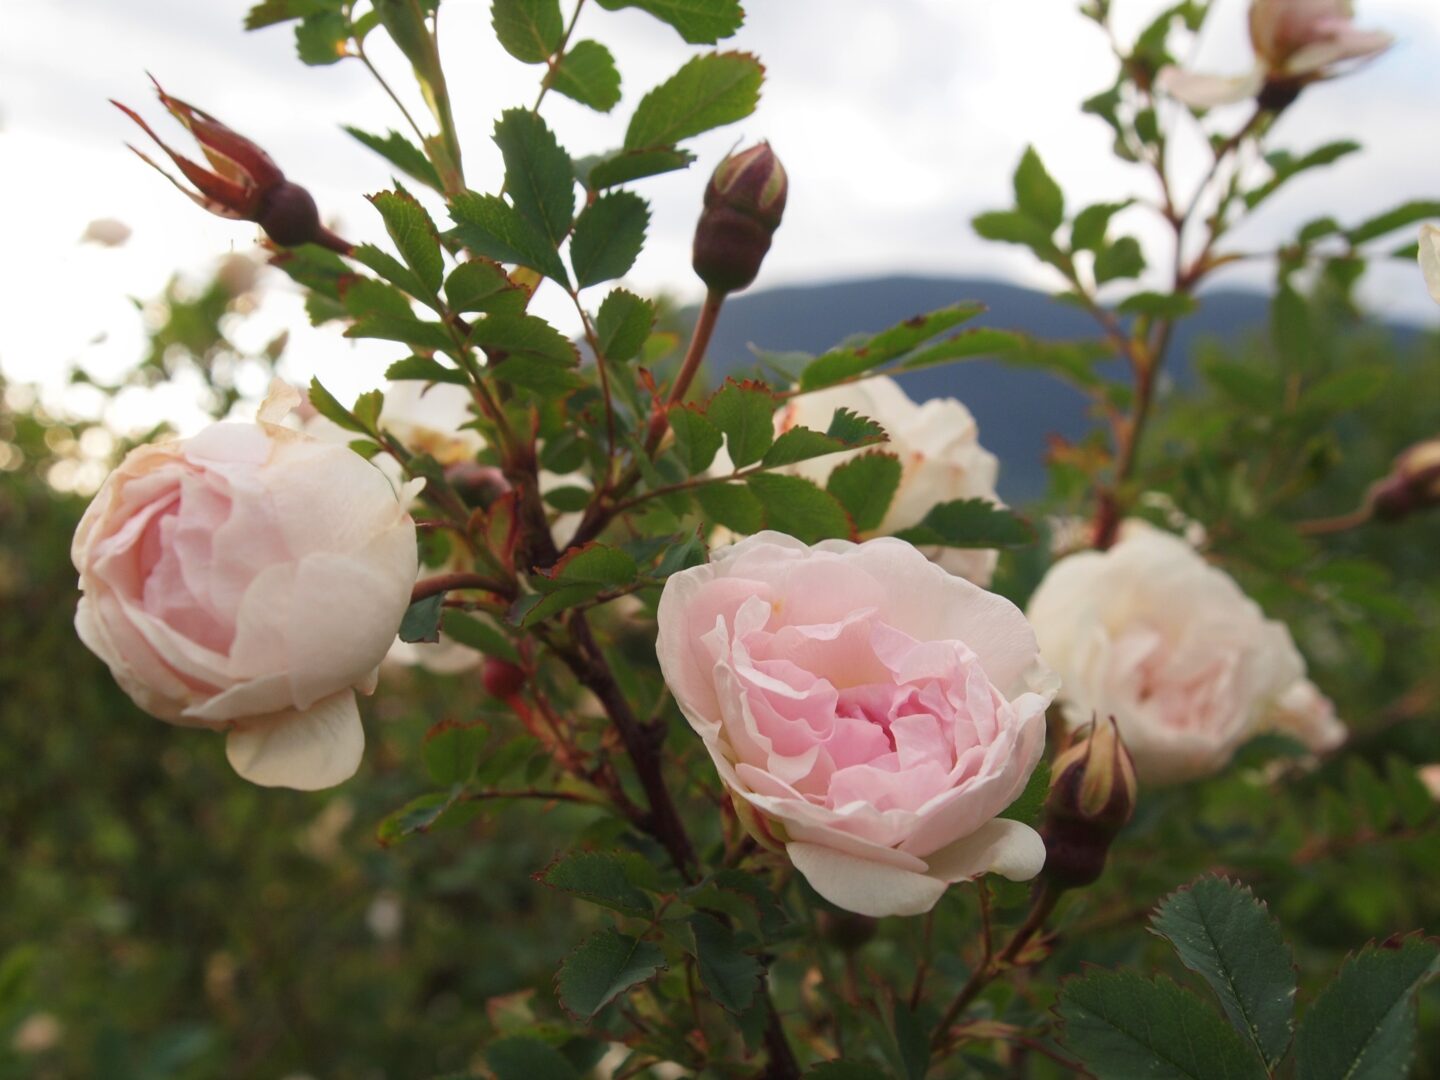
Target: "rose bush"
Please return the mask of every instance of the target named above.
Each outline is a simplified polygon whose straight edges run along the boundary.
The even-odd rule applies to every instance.
[[[666,679],[690,725],[700,734],[739,812],[756,814],[759,831],[780,845],[816,891],[836,905],[869,916],[928,912],[950,884],[992,871],[1020,881],[1034,876],[1043,862],[1044,846],[1030,826],[997,817],[1021,793],[1044,748],[1044,711],[1055,694],[1054,678],[1039,658],[1034,634],[1015,605],[935,566],[902,540],[883,538],[860,544],[828,540],[811,548],[788,536],[767,531],[713,554],[711,563],[671,576],[660,601],[657,652]]]
[[[1143,783],[1170,783],[1213,773],[1224,766],[1243,742],[1263,730],[1284,729],[1318,750],[1333,748],[1338,721],[1325,711],[1329,703],[1305,679],[1305,665],[1284,623],[1268,619],[1227,574],[1209,564],[1184,540],[1138,522],[1128,522],[1118,543],[1107,551],[1072,554],[1053,565],[1032,597],[1027,612],[1046,662],[1060,674],[1065,716],[1071,727],[1089,723],[1095,715],[1114,715]]]
[[[306,437],[277,424],[300,395],[284,386],[273,389],[256,424],[217,423],[192,438],[133,450],[102,487],[76,532],[71,553],[83,590],[75,622],[83,642],[106,662],[124,690],[145,710],[168,722],[228,732],[227,755],[236,772],[258,784],[311,790],[339,784],[357,769],[364,741],[354,690],[373,690],[375,671],[394,638],[417,573],[415,526],[382,473],[346,447]]]

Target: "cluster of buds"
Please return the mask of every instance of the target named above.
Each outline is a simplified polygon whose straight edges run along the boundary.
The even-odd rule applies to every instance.
[[[306,189],[286,179],[283,173],[266,152],[207,113],[167,94],[156,82],[156,90],[162,104],[194,136],[211,168],[207,168],[170,148],[135,111],[117,101],[111,101],[134,121],[157,143],[196,190],[188,188],[138,148],[130,148],[204,209],[221,217],[254,222],[279,246],[292,247],[313,242],[346,255],[352,247],[322,225],[315,201]]]
[[[1061,890],[1092,884],[1101,875],[1111,843],[1134,813],[1138,787],[1132,759],[1120,736],[1113,716],[1104,721],[1096,720],[1054,763],[1041,833],[1047,851],[1042,875],[1052,887]]]
[[[694,237],[692,261],[696,273],[713,292],[724,294],[742,289],[754,281],[783,217],[788,191],[786,172],[766,141],[755,146],[724,159],[712,175],[704,195],[704,206]]]
[[[1440,506],[1440,436],[1411,446],[1397,457],[1389,474],[1371,487],[1367,500],[1372,517],[1383,521],[1395,521],[1425,509]]]

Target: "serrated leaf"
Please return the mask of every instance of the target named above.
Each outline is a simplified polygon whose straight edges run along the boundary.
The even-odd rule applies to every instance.
[[[443,351],[454,347],[454,342],[442,324],[409,317],[405,318],[387,315],[361,317],[343,333],[346,338],[375,338],[399,342],[415,348],[436,351]]]
[[[576,163],[577,178],[590,190],[600,190],[621,184],[685,168],[696,160],[694,153],[673,147],[654,147],[635,150],[619,150],[585,159]]]
[[[647,918],[652,914],[653,904],[645,889],[655,884],[654,868],[639,855],[629,852],[580,852],[567,853],[535,877],[544,884],[594,904],[631,916]]]
[[[1013,177],[1013,185],[1018,209],[1045,229],[1048,238],[1064,221],[1064,201],[1063,192],[1047,171],[1038,154],[1033,147],[1027,147]]]
[[[461,789],[458,785],[447,791],[428,793],[417,797],[384,818],[377,828],[377,839],[383,845],[388,846],[419,832],[426,832],[456,805]]]
[[[675,438],[675,452],[690,475],[702,473],[709,468],[721,446],[724,438],[721,430],[702,415],[693,406],[678,404],[669,408],[668,419]]]
[[[967,330],[929,346],[918,349],[902,361],[898,366],[900,370],[913,370],[985,356],[996,356],[1013,352],[1025,344],[1021,336],[1013,332],[989,328],[977,328]]]
[[[651,90],[639,103],[627,129],[623,145],[630,150],[672,146],[682,140],[740,120],[752,113],[758,101],[765,70],[759,61],[748,53],[731,52],[707,54],[693,58],[668,80]]]
[[[825,434],[830,437],[838,440],[849,448],[856,448],[887,440],[887,434],[880,424],[847,408],[839,407],[833,414]]]
[[[743,484],[738,483],[704,485],[695,489],[694,495],[703,515],[707,520],[720,525],[742,535],[752,534],[761,530],[765,523],[765,509],[759,498]]]
[[[497,378],[515,387],[530,391],[544,399],[559,397],[590,385],[581,375],[570,367],[548,360],[543,360],[523,355],[514,355],[494,364],[488,369]]]
[[[356,315],[368,313],[357,309],[358,298],[350,295],[358,289],[367,293],[363,306],[388,314],[407,316],[414,314],[406,294],[425,300],[427,288],[415,272],[386,251],[369,244],[360,244],[352,250],[351,257],[377,273],[388,282],[398,287],[399,292],[392,288],[389,302],[381,303],[377,298],[379,282],[371,282],[367,278],[345,282],[342,291],[347,310]]]
[[[288,21],[339,9],[339,0],[263,0],[249,9],[244,22],[244,28],[249,31]]]
[[[1249,1045],[1202,1001],[1165,978],[1153,982],[1133,973],[1090,970],[1085,976],[1068,980],[1061,989],[1057,1010],[1063,1022],[1063,1046],[1095,1075],[1105,1077],[1185,1078],[1189,1080],[1263,1080],[1268,1073]]]
[[[827,538],[853,538],[854,526],[844,507],[836,497],[804,478],[773,473],[758,473],[748,477],[746,483],[765,508],[767,527],[793,536],[805,543],[814,543]]]
[[[1025,522],[1008,510],[982,498],[949,501],[935,506],[918,525],[896,532],[896,536],[920,547],[933,545],[966,548],[1002,548],[1023,546],[1033,539],[1031,530]]]
[[[643,246],[650,217],[648,205],[643,198],[627,190],[602,194],[584,209],[576,222],[570,250],[570,257],[578,289],[623,276],[629,271]]]
[[[850,449],[843,441],[825,434],[798,425],[782,433],[765,453],[761,460],[761,465],[766,468],[775,468]]]
[[[443,259],[435,227],[428,214],[415,198],[401,187],[394,191],[378,193],[370,197],[370,201],[381,213],[388,233],[407,264],[415,273],[431,294],[439,290],[444,274]]]
[[[455,236],[472,252],[495,260],[523,265],[568,286],[569,278],[558,253],[542,231],[533,225],[513,207],[497,196],[466,192],[454,197],[450,203],[451,216],[456,222]]]
[[[468,341],[489,351],[494,350],[505,353],[509,357],[528,357],[570,368],[578,363],[578,354],[573,343],[543,319],[530,314],[514,315],[502,314],[487,315],[472,326]]]
[[[629,361],[639,354],[655,322],[656,310],[652,303],[624,289],[614,289],[605,297],[595,318],[595,328],[601,351],[606,360],[614,362]]]
[[[348,55],[347,47],[350,37],[350,23],[342,13],[332,11],[305,16],[295,30],[295,39],[297,55],[301,62],[309,66],[323,66],[336,63]]]
[[[450,723],[438,725],[428,732],[422,745],[421,755],[428,773],[434,782],[443,786],[467,783],[474,773],[488,732],[482,727]]]
[[[1290,1043],[1296,984],[1294,960],[1276,922],[1249,889],[1218,877],[1205,877],[1163,899],[1151,920],[1151,930],[1171,943],[1185,966],[1201,976],[1216,994],[1231,1024],[1255,1045],[1268,1065],[1278,1063]]]
[[[594,584],[605,588],[630,584],[640,574],[635,558],[623,549],[592,542],[569,553],[551,568],[540,575],[536,583],[542,588],[551,583],[558,585]]]
[[[733,1014],[739,1014],[749,1007],[757,992],[764,972],[758,961],[742,950],[733,931],[709,914],[697,913],[687,920],[691,930],[693,950],[701,980],[715,1002]]]
[[[444,289],[447,303],[452,310],[458,312],[481,312],[519,315],[525,310],[529,295],[527,290],[513,283],[500,265],[487,259],[471,259],[456,266],[445,282]]]
[[[1436,974],[1440,949],[1434,941],[1412,935],[1396,944],[1367,947],[1344,964],[1335,978],[1320,994],[1303,1017],[1296,1041],[1297,1076],[1302,1080],[1386,1080],[1408,1074],[1415,1041],[1416,996],[1420,987]]]
[[[492,24],[497,40],[510,55],[525,63],[536,64],[545,62],[558,48],[564,33],[564,21],[558,0],[492,0]]]
[[[774,442],[774,422],[775,400],[768,389],[759,384],[741,384],[729,379],[726,384],[711,397],[704,410],[705,417],[725,434],[728,452],[734,467],[741,468],[759,461]]]
[[[378,425],[381,411],[383,407],[384,399],[383,392],[378,389],[361,393],[351,411],[367,430],[375,430]]]
[[[548,77],[549,86],[556,91],[599,112],[608,113],[621,99],[621,77],[611,53],[603,44],[590,40],[582,40],[570,46]]]
[[[501,150],[505,165],[507,191],[514,207],[547,242],[552,249],[558,249],[570,229],[574,217],[575,203],[573,163],[539,115],[523,108],[503,111],[495,127],[494,140]]]
[[[839,465],[831,472],[826,485],[827,492],[836,497],[849,513],[857,530],[862,533],[878,529],[882,523],[900,483],[903,471],[899,457],[881,450],[860,455]]]
[[[373,134],[351,126],[344,126],[346,132],[412,178],[438,191],[442,190],[443,186],[438,174],[422,150],[396,131],[390,130],[383,136]]]
[[[519,660],[519,654],[512,642],[500,630],[484,620],[456,610],[445,610],[442,614],[441,628],[443,633],[452,640],[488,656],[493,656],[515,662]]]
[[[307,394],[308,402],[319,414],[345,430],[361,434],[371,434],[368,430],[315,378],[310,383]]]
[[[1146,262],[1139,242],[1132,237],[1121,237],[1095,255],[1094,274],[1097,285],[1116,279],[1137,277],[1145,268]]]
[[[556,987],[561,1005],[573,1016],[587,1021],[617,997],[650,978],[665,967],[664,954],[659,945],[605,929],[588,938],[566,957],[557,976]]]
[[[821,389],[883,365],[904,355],[939,334],[985,311],[984,305],[973,303],[960,303],[910,318],[859,343],[842,346],[828,351],[807,365],[801,375],[801,390]]]
[[[538,1038],[518,1035],[505,1037],[490,1043],[485,1050],[485,1059],[497,1080],[582,1080],[581,1074],[558,1049]]]
[[[744,15],[738,0],[598,0],[601,7],[612,11],[627,7],[641,9],[673,27],[688,44],[713,44],[719,40],[733,35],[743,23]]]
[[[440,616],[444,596],[442,592],[412,603],[407,609],[402,619],[398,632],[400,640],[411,643],[438,641]]]

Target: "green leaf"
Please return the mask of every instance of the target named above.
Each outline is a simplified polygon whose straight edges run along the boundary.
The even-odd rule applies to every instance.
[[[244,28],[249,31],[305,17],[339,9],[340,5],[339,0],[262,0],[248,11],[244,23]]]
[[[550,88],[599,112],[608,113],[621,99],[621,78],[612,55],[604,45],[591,40],[582,40],[570,46],[548,77]]]
[[[1119,238],[1096,254],[1094,266],[1096,284],[1103,284],[1111,280],[1136,277],[1145,269],[1146,263],[1143,252],[1138,241],[1132,237]]]
[[[503,1038],[493,1042],[485,1049],[485,1059],[497,1080],[582,1080],[582,1075],[557,1048],[535,1037],[518,1035]]]
[[[309,386],[307,396],[312,407],[322,416],[348,431],[363,434],[370,434],[369,430],[327,390],[322,386],[317,378],[313,378]]]
[[[692,153],[672,147],[656,147],[634,150],[620,150],[582,160],[576,164],[577,177],[591,190],[600,190],[620,184],[685,168],[696,159]]]
[[[1105,241],[1110,221],[1116,214],[1130,206],[1134,200],[1127,200],[1122,202],[1112,203],[1101,203],[1088,206],[1077,215],[1072,225],[1070,243],[1074,250],[1100,251],[1105,245]]]
[[[675,452],[690,475],[702,474],[713,461],[723,442],[723,435],[720,429],[703,416],[693,405],[679,404],[670,407],[668,417],[671,428],[675,436]]]
[[[1017,244],[1028,247],[1045,261],[1054,262],[1059,259],[1059,252],[1045,227],[1027,215],[1013,211],[993,211],[980,214],[972,219],[972,226],[977,234],[987,240]]]
[[[507,190],[514,208],[547,240],[551,249],[558,249],[569,231],[574,217],[575,203],[573,163],[539,115],[524,109],[511,109],[503,112],[495,127],[494,140],[501,150],[505,165]]]
[[[649,918],[653,911],[653,904],[646,890],[655,886],[655,869],[640,855],[630,852],[596,852],[580,851],[566,854],[537,875],[536,879],[548,886],[602,907],[639,918]]]
[[[583,584],[610,587],[630,584],[640,574],[635,558],[622,549],[592,542],[567,554],[549,570],[543,571],[536,581],[537,587],[546,588],[552,585],[574,585]]]
[[[466,192],[454,197],[450,204],[451,215],[456,223],[455,235],[472,252],[495,260],[523,265],[568,286],[568,275],[558,253],[543,232],[532,224],[513,207],[497,196]]]
[[[1296,979],[1293,957],[1274,919],[1247,888],[1217,877],[1205,877],[1163,899],[1151,920],[1151,930],[1171,943],[1185,966],[1200,975],[1215,992],[1231,1024],[1257,1048],[1268,1065],[1275,1065],[1284,1054],[1291,1039]]]
[[[572,342],[542,318],[528,314],[491,314],[479,320],[472,326],[468,341],[489,351],[494,350],[505,353],[509,357],[523,356],[567,367],[578,365],[578,354]]]
[[[348,338],[375,338],[400,342],[414,348],[435,351],[443,351],[454,347],[454,342],[442,324],[409,317],[380,315],[361,318],[345,331],[344,336]]]
[[[719,40],[733,35],[743,23],[744,15],[738,0],[598,0],[601,7],[612,11],[627,7],[641,9],[672,26],[688,44],[713,44]]]
[[[914,370],[984,356],[992,356],[1011,352],[1023,346],[1023,339],[1014,332],[989,328],[976,328],[961,332],[936,344],[917,350],[898,365],[900,370]]]
[[[295,29],[296,52],[301,62],[310,66],[323,66],[336,63],[348,55],[347,47],[351,34],[349,21],[340,12],[326,12],[306,16]]]
[[[351,253],[351,257],[374,271],[399,289],[389,289],[388,302],[382,302],[380,284],[366,279],[350,280],[342,285],[342,299],[348,311],[355,316],[376,312],[408,317],[414,313],[407,295],[419,298],[428,303],[427,293],[431,292],[417,274],[386,251],[369,244],[356,245]]]
[[[656,320],[656,309],[652,303],[626,290],[617,288],[611,291],[602,303],[595,319],[595,328],[601,351],[606,360],[613,362],[628,362],[640,353]]]
[[[1143,316],[1155,319],[1173,320],[1193,313],[1198,305],[1192,297],[1182,293],[1161,293],[1146,291],[1131,295],[1116,306],[1116,310],[1122,314]]]
[[[755,958],[742,951],[734,932],[712,916],[698,912],[687,919],[692,934],[693,950],[702,982],[714,1001],[733,1014],[739,1014],[749,1007],[755,996],[763,976],[763,968]]]
[[[401,622],[398,632],[400,640],[411,643],[422,642],[438,642],[440,615],[444,597],[442,592],[413,603],[408,607]]]
[[[743,484],[739,483],[706,484],[695,489],[694,494],[703,515],[707,520],[725,527],[741,535],[752,534],[761,530],[765,522],[765,509],[759,498]]]
[[[800,380],[801,389],[805,391],[824,388],[881,366],[913,350],[935,336],[982,313],[986,307],[976,303],[960,303],[925,314],[915,316],[857,344],[846,345],[827,351],[805,367]]]
[[[519,654],[512,642],[499,630],[487,621],[456,610],[445,610],[442,615],[441,627],[444,634],[454,641],[476,650],[484,655],[496,657],[514,662],[519,660]]]
[[[410,177],[438,191],[442,190],[443,186],[438,174],[422,150],[399,133],[391,130],[383,136],[372,134],[351,126],[345,126],[344,130],[367,147],[381,156]]]
[[[839,440],[849,448],[855,448],[887,440],[887,433],[878,423],[847,408],[842,407],[835,410],[826,431],[826,435]]]
[[[773,473],[758,473],[748,477],[746,483],[765,508],[767,527],[790,534],[805,543],[814,543],[827,538],[853,538],[854,526],[844,507],[836,497],[805,478]]]
[[[903,469],[898,456],[882,451],[874,451],[856,457],[837,466],[830,474],[826,488],[849,513],[856,529],[862,533],[878,529],[886,514],[901,480]]]
[[[1201,1001],[1166,978],[1153,982],[1133,973],[1092,970],[1083,977],[1068,980],[1062,987],[1057,1010],[1064,1024],[1063,1045],[1095,1075],[1110,1078],[1185,1078],[1200,1080],[1262,1080],[1268,1073],[1247,1043]]]
[[[444,286],[447,303],[452,310],[458,312],[488,312],[519,315],[523,312],[527,304],[529,295],[527,290],[513,283],[500,265],[487,259],[473,259],[457,265],[447,278]]]
[[[544,62],[558,49],[564,33],[563,17],[558,0],[492,0],[492,24],[498,41],[509,54],[524,63],[535,64]]]
[[[428,732],[422,745],[422,757],[429,775],[435,783],[447,787],[468,782],[476,770],[480,752],[487,738],[486,729],[477,725],[468,726],[447,722],[435,726]]]
[[[1031,542],[1033,537],[1030,527],[1021,519],[1008,510],[982,498],[955,500],[940,504],[931,509],[917,526],[902,530],[894,535],[913,544],[925,546],[934,545],[965,548],[1005,548],[1022,546]]]
[[[1415,200],[1369,219],[1347,233],[1347,237],[1351,244],[1357,245],[1379,238],[1397,230],[1426,220],[1440,217],[1440,201]]]
[[[757,104],[765,68],[747,52],[707,53],[693,58],[672,77],[646,94],[637,107],[626,132],[624,147],[629,150],[672,146],[682,140],[740,120],[751,114]]]
[[[582,512],[590,503],[594,493],[588,488],[578,485],[568,485],[548,490],[543,496],[544,504],[566,513]]]
[[[903,1002],[897,999],[891,1011],[892,1028],[897,1056],[902,1066],[907,1080],[923,1080],[929,1070],[931,1055],[929,1033],[916,1016]]]
[[[1014,174],[1013,185],[1018,209],[1045,229],[1048,237],[1064,222],[1064,201],[1063,192],[1048,172],[1032,145],[1027,148]]]
[[[557,976],[556,987],[560,1003],[567,1012],[579,1019],[588,1020],[617,997],[650,978],[665,966],[664,954],[659,945],[605,929],[584,940],[564,961]]]
[[[443,258],[435,227],[428,214],[415,198],[401,187],[394,191],[378,193],[370,197],[370,201],[380,212],[390,236],[407,264],[416,274],[431,294],[439,290],[444,274]]]
[[[798,425],[782,433],[762,457],[761,465],[766,468],[775,468],[850,449],[844,442],[825,434]]]
[[[1042,757],[1033,771],[1020,795],[998,816],[1005,819],[1018,821],[1030,825],[1038,825],[1049,792],[1051,773],[1049,761]]]
[[[1416,1019],[1416,997],[1419,987],[1435,975],[1440,949],[1434,940],[1414,936],[1380,946],[1368,946],[1348,961],[1305,1013],[1297,1036],[1295,1052],[1299,1080],[1386,1080],[1407,1075],[1414,1050]]]
[[[377,840],[386,847],[419,832],[426,832],[457,804],[462,789],[458,784],[447,791],[431,792],[417,797],[384,818],[377,827]]]
[[[367,430],[374,430],[378,427],[380,415],[384,401],[383,392],[379,390],[373,390],[361,394],[357,399],[351,411]]]
[[[570,250],[570,257],[578,289],[623,276],[629,271],[643,246],[650,217],[648,205],[643,198],[627,190],[602,194],[584,209],[576,222]]]
[[[739,383],[728,379],[726,384],[711,397],[703,414],[726,435],[728,454],[737,469],[758,462],[774,442],[773,416],[776,402],[768,388],[756,383]]]
[[[1292,178],[1305,171],[1333,163],[1360,150],[1362,146],[1355,142],[1346,140],[1329,143],[1297,159],[1285,151],[1276,151],[1266,155],[1267,162],[1273,171],[1273,177],[1260,187],[1244,194],[1243,198],[1247,208],[1253,210]]]
[[[570,367],[524,355],[514,355],[493,364],[489,369],[495,377],[515,387],[527,390],[545,399],[559,397],[590,385],[583,377]]]

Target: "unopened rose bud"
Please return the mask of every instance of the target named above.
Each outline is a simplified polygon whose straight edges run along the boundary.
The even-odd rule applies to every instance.
[[[1041,875],[1061,890],[1090,884],[1100,877],[1111,843],[1132,816],[1136,801],[1137,785],[1133,764],[1113,717],[1092,724],[1088,736],[1072,745],[1054,763],[1041,834],[1046,845],[1046,861]]]
[[[207,168],[170,148],[135,111],[118,102],[112,102],[138,124],[161,147],[196,190],[191,190],[137,148],[130,148],[200,206],[218,216],[257,223],[275,243],[286,248],[314,242],[344,254],[352,250],[349,244],[322,226],[315,202],[306,189],[288,180],[266,152],[207,113],[169,95],[156,83],[157,95],[168,110],[194,136],[211,168]]]
[[[1375,518],[1386,521],[1395,521],[1422,510],[1440,506],[1440,436],[1414,445],[1397,457],[1388,475],[1371,488],[1368,501]]]
[[[770,247],[773,234],[780,225],[789,189],[785,170],[767,143],[763,143],[727,158],[715,169],[704,194],[704,207],[695,232],[692,261],[697,275],[714,291],[726,293],[742,289],[753,282]]]
[[[464,461],[445,467],[444,476],[454,490],[468,506],[485,509],[510,490],[511,486],[501,470],[497,467],[481,465],[472,461]]]
[[[486,657],[482,665],[481,672],[482,683],[487,693],[502,700],[507,700],[517,695],[526,683],[526,674],[520,667],[508,661],[494,657]]]

